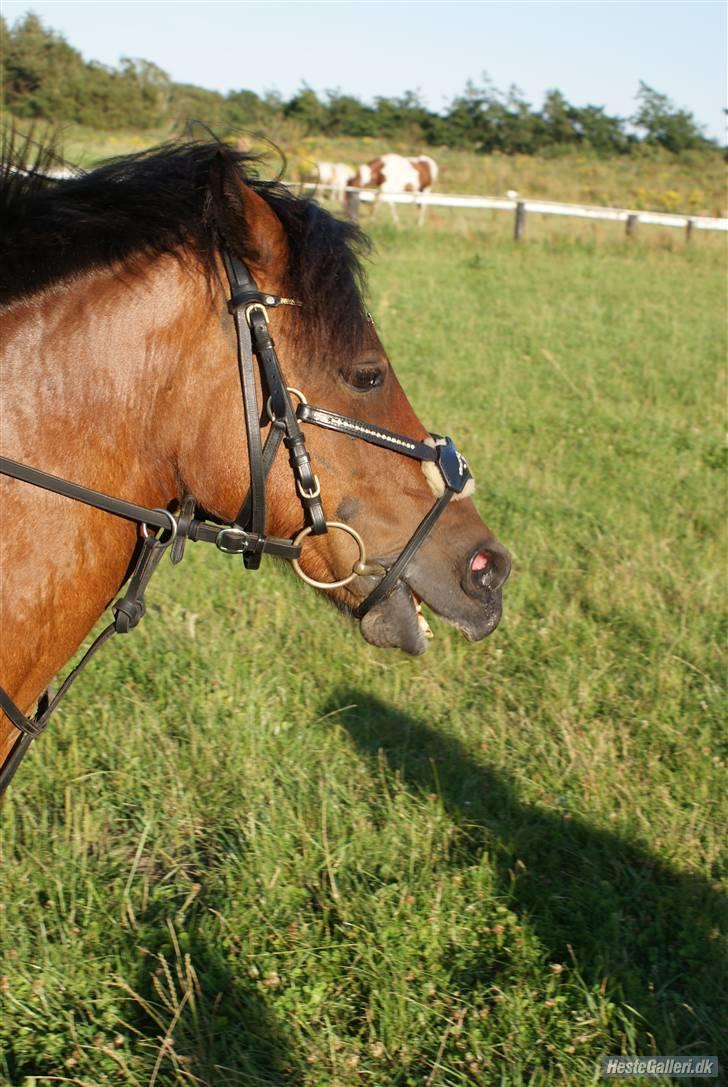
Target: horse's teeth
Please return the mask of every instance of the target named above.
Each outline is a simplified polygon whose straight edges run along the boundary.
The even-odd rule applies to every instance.
[[[429,638],[433,638],[434,634],[427,620],[421,610],[421,608],[418,604],[417,609],[417,617],[420,629],[424,637]]]

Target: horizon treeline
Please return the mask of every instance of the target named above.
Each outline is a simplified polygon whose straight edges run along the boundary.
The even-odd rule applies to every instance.
[[[257,93],[247,88],[223,94],[189,84],[175,83],[160,67],[144,59],[122,58],[116,68],[89,61],[31,12],[10,27],[0,15],[0,55],[2,59],[2,94],[5,109],[14,116],[54,123],[76,123],[99,129],[167,127],[180,133],[194,120],[223,137],[266,129],[283,121],[291,122],[302,135],[390,138],[411,143],[472,149],[481,153],[532,154],[571,148],[589,149],[600,155],[627,155],[647,145],[673,152],[717,148],[690,112],[677,108],[668,97],[640,81],[635,112],[629,119],[610,115],[600,105],[573,106],[558,89],[548,90],[540,108],[533,107],[514,84],[504,93],[483,76],[480,85],[470,81],[442,112],[430,111],[417,92],[407,91],[396,97],[377,97],[369,104],[339,90],[325,92],[323,97],[305,84],[288,100],[276,92]]]

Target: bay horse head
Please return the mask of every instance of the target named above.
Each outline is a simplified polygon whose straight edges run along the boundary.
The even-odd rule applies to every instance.
[[[6,457],[150,509],[178,512],[186,500],[227,528],[220,548],[246,536],[239,515],[257,502],[258,530],[249,566],[257,565],[266,539],[295,540],[287,552],[304,578],[327,589],[331,601],[360,618],[362,634],[371,643],[419,654],[427,647],[420,601],[476,642],[497,626],[510,559],[473,507],[468,468],[450,440],[430,435],[409,405],[362,299],[364,238],[357,229],[276,183],[258,179],[254,157],[213,142],[169,146],[114,161],[76,179],[53,183],[34,170],[24,176],[6,168],[1,185],[0,314],[5,397],[2,451]],[[0,679],[20,707],[30,707],[78,646],[128,575],[138,544],[138,528],[128,520],[7,477],[0,477],[4,507],[2,617],[6,646]],[[276,433],[290,455],[265,454],[264,495],[259,484],[260,438]],[[267,364],[245,370],[245,360],[272,352]]]

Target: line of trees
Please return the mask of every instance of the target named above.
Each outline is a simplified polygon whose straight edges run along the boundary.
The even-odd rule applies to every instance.
[[[411,143],[470,148],[481,152],[540,153],[556,148],[583,147],[601,154],[628,154],[641,145],[654,145],[673,152],[714,147],[690,112],[677,108],[667,96],[640,82],[635,113],[630,119],[610,115],[600,105],[574,106],[557,90],[548,91],[539,110],[531,105],[515,85],[504,94],[485,77],[479,85],[469,81],[443,112],[432,112],[415,92],[408,91],[398,97],[376,97],[371,105],[336,89],[321,96],[305,84],[288,101],[274,91],[261,96],[245,88],[225,95],[192,85],[176,83],[153,62],[123,57],[117,68],[87,61],[58,33],[47,28],[32,12],[11,27],[0,16],[0,53],[3,59],[2,88],[4,106],[14,116],[56,122],[75,122],[101,129],[183,127],[193,118],[221,134],[269,129],[272,124],[291,120],[304,134],[401,139]]]

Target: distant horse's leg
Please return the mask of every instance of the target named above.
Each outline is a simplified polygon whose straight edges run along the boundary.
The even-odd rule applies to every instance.
[[[424,223],[426,213],[426,209],[427,205],[424,203],[419,203],[419,210],[417,222],[418,226],[422,226]],[[421,190],[421,195],[426,195],[429,191],[429,186]]]
[[[399,219],[395,204],[391,201],[389,204],[393,223],[399,225]]]

